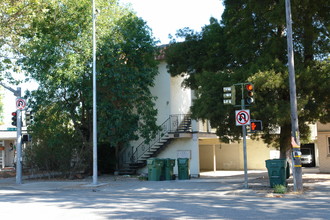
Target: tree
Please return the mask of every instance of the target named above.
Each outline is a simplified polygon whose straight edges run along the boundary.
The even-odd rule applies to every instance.
[[[23,32],[22,36],[25,40],[21,47],[20,52],[23,58],[18,62],[30,77],[39,82],[39,89],[28,94],[29,102],[37,113],[36,122],[31,129],[39,144],[52,145],[49,141],[55,140],[47,137],[42,130],[47,130],[51,137],[63,134],[64,138],[58,137],[56,141],[65,146],[72,145],[67,140],[66,135],[71,134],[77,142],[75,150],[79,149],[83,152],[90,152],[92,148],[92,73],[91,66],[92,62],[91,13],[91,5],[89,0],[64,0],[52,2],[44,2],[39,5],[41,13],[32,20],[30,27]],[[99,141],[106,142],[111,146],[120,149],[139,136],[144,137],[147,141],[157,131],[156,118],[157,112],[154,108],[153,98],[149,90],[157,73],[157,64],[154,59],[155,51],[155,42],[146,23],[127,9],[119,5],[116,0],[98,0],[96,5],[100,12],[97,18],[97,73],[98,133]],[[65,120],[55,125],[52,115]],[[47,111],[47,117],[42,117],[42,112],[48,106],[52,106]],[[91,153],[86,153],[89,157],[87,161],[91,162]],[[61,131],[67,130],[67,134]]]
[[[21,35],[24,30],[29,27],[29,23],[33,17],[34,17],[40,12],[37,7],[40,3],[36,0],[27,0],[29,1],[18,0],[14,1],[10,0],[2,0],[0,3],[0,50],[0,79],[3,80],[4,78],[12,80],[11,74],[14,70],[14,72],[18,72],[19,70],[15,62],[17,58],[19,48],[22,40]]]
[[[290,144],[291,128],[287,60],[285,27],[285,8],[284,1],[270,0],[260,2],[243,0],[233,1],[224,1],[225,10],[223,14],[221,23],[212,18],[209,25],[205,26],[200,34],[185,30],[178,33],[186,39],[181,43],[174,42],[168,49],[166,56],[169,70],[172,75],[187,73],[189,77],[186,84],[196,91],[197,97],[192,107],[193,116],[202,119],[210,119],[212,127],[217,128],[217,133],[222,141],[239,140],[241,133],[240,129],[235,127],[234,116],[234,107],[222,105],[222,87],[232,85],[236,83],[253,82],[255,87],[255,104],[251,106],[252,118],[263,120],[264,130],[261,136],[266,143],[280,148],[282,158],[286,157]],[[329,1],[324,1],[320,4],[308,0],[304,1],[292,1],[295,51],[296,76],[300,129],[302,140],[307,141],[309,133],[307,123],[312,123],[318,120],[322,122],[329,122],[329,93],[326,85],[329,84],[329,29]],[[279,127],[282,128],[279,135],[274,134]]]

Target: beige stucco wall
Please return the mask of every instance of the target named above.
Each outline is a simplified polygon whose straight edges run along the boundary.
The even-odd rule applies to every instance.
[[[178,76],[174,77],[171,77],[171,114],[185,114],[189,113],[191,105],[192,105],[192,96],[191,89],[185,88],[182,87],[182,82],[184,81],[184,77]]]
[[[243,148],[243,143],[235,143],[227,144],[221,143],[216,139],[210,140],[212,139],[205,140],[201,139],[200,142],[200,149],[199,147],[200,155],[200,164],[201,170],[214,170],[214,162],[216,165],[216,170],[244,170]],[[265,170],[265,160],[270,159],[272,152],[277,150],[272,148],[268,148],[262,141],[255,141],[248,139],[247,142],[247,163],[248,169],[258,169]],[[215,151],[215,163],[214,160],[214,153]]]
[[[317,141],[316,143],[318,148],[319,158],[319,166],[320,172],[326,172],[326,173],[330,172],[330,159],[329,144],[328,139],[330,136],[330,123],[326,124],[324,124],[318,123],[317,126],[318,133],[317,137]]]
[[[190,89],[183,88],[182,84],[184,77],[179,76],[175,77],[171,77],[166,68],[167,64],[162,60],[158,67],[159,74],[155,77],[155,86],[151,90],[152,94],[157,97],[155,104],[158,111],[157,122],[160,126],[170,115],[177,114],[185,114],[189,113],[190,107],[192,103],[192,93]],[[159,158],[170,158],[176,160],[176,164],[174,168],[174,174],[178,174],[177,160],[179,151],[190,151],[190,174],[193,176],[199,176],[199,161],[198,138],[194,138],[192,133],[190,138],[185,138],[173,139],[169,145],[156,157]],[[147,173],[148,171],[146,167],[138,171],[141,173]],[[192,126],[196,129],[196,126]]]
[[[158,124],[162,124],[168,118],[171,113],[171,104],[172,106],[171,97],[171,85],[170,87],[171,79],[170,75],[167,71],[165,62],[161,62],[158,67],[159,74],[155,77],[155,86],[150,89],[152,95],[157,97],[156,101],[155,102],[155,106],[158,112],[157,121]]]
[[[184,81],[184,77],[179,76],[171,77],[167,70],[166,66],[167,64],[162,60],[158,66],[159,74],[155,78],[155,85],[150,90],[153,95],[157,97],[155,104],[158,111],[158,122],[161,123],[165,121],[171,114],[186,114],[189,112],[192,101],[192,94],[190,89],[182,87],[182,82]]]

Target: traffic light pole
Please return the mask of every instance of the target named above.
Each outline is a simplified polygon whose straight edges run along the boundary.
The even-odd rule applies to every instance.
[[[243,151],[244,169],[244,187],[247,188],[248,188],[248,180],[247,163],[247,152],[246,135],[246,125],[243,125],[242,127],[243,145]],[[244,83],[243,85],[242,83],[238,85],[241,85],[242,89],[241,107],[242,110],[246,109],[245,108],[244,91]]]
[[[16,184],[22,184],[22,144],[21,140],[22,132],[22,115],[21,110],[17,110],[17,131],[16,150],[17,154],[16,155]],[[16,90],[0,82],[0,85],[12,92],[18,98],[22,97],[21,96],[21,88],[19,87],[18,86]]]
[[[21,139],[22,135],[22,112],[21,110],[17,110],[17,132],[16,149],[16,153],[17,151],[16,158],[16,184],[22,184],[22,137]]]
[[[247,92],[247,106],[248,106],[254,102],[253,93],[254,86],[250,83],[238,83],[228,87],[223,87],[223,93],[224,91],[223,98],[224,98],[223,103],[226,105],[233,105],[236,107],[240,107],[242,113],[246,106],[245,104],[244,91],[244,86],[246,86]],[[243,123],[238,126],[242,126],[243,148],[244,168],[244,179],[245,179],[244,183],[244,187],[248,189],[248,182],[247,161],[247,147],[246,138],[247,134],[246,127],[247,124],[250,124],[250,117],[243,125]],[[241,86],[241,105],[235,105],[236,93],[235,85],[236,86]],[[249,112],[248,115],[250,114]]]

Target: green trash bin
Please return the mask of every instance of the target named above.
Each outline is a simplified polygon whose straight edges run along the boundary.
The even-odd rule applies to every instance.
[[[163,174],[160,176],[163,176],[164,180],[173,180],[173,168],[175,165],[175,161],[174,159],[166,158],[167,159],[163,159],[164,163],[163,170]]]
[[[148,172],[148,180],[151,181],[160,181],[161,179],[161,175],[163,167],[163,163],[164,164],[163,160],[156,158],[150,158],[147,160]]]
[[[288,179],[289,178],[291,174],[290,173],[290,167],[289,162],[287,162],[286,173],[286,179]]]
[[[270,183],[270,185],[272,188],[276,185],[280,185],[287,186],[287,184],[286,180],[289,176],[289,174],[287,174],[287,168],[288,164],[286,160],[287,159],[273,159],[269,160],[266,160],[266,166],[268,170],[268,174]]]
[[[190,178],[189,169],[189,159],[187,158],[179,158],[177,159],[178,163],[178,179],[181,180],[185,180]]]

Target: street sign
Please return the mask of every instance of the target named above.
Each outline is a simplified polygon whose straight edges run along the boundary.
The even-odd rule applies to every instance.
[[[7,131],[17,131],[17,128],[7,128]]]
[[[19,97],[16,101],[16,107],[18,110],[22,110],[25,109],[26,105],[26,101],[24,99],[20,98]]]
[[[235,113],[236,126],[250,125],[250,110],[236,110]]]

